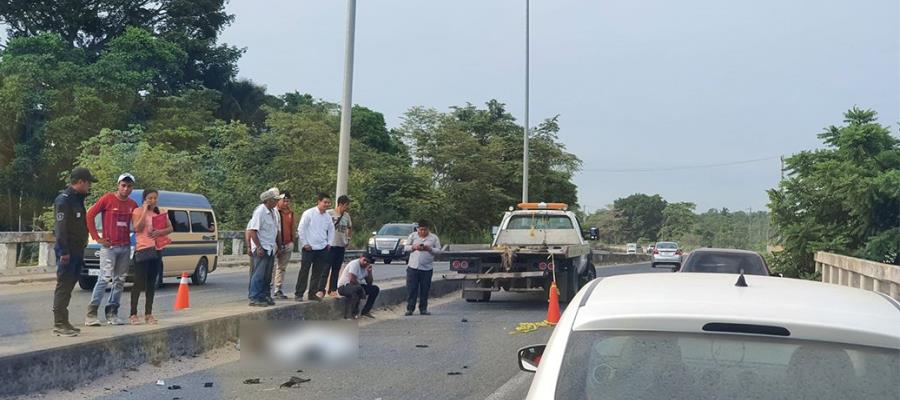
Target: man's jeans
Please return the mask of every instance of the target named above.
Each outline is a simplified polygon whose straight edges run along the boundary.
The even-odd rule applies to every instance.
[[[379,287],[375,285],[361,284],[352,284],[348,283],[338,287],[337,292],[344,297],[344,317],[345,319],[358,314],[366,314],[370,312],[374,305],[380,291]],[[366,298],[366,303],[361,312],[359,310],[359,303],[364,295]]]
[[[424,271],[407,267],[407,287],[408,293],[407,310],[411,312],[415,309],[417,298],[420,311],[427,311],[428,303],[428,297],[431,285],[433,270]]]
[[[270,283],[269,278],[271,275],[275,258],[274,254],[270,255],[268,252],[262,256],[255,255],[253,264],[252,273],[250,281],[250,285],[249,300],[262,302],[269,298]]]
[[[106,309],[105,316],[118,315],[118,311],[126,277],[131,261],[131,250],[130,246],[118,246],[116,247],[101,247],[100,254],[100,275],[93,290],[89,310],[95,311],[101,304],[107,288],[111,288]]]

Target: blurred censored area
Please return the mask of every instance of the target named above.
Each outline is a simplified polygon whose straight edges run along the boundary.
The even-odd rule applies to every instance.
[[[337,321],[272,321],[248,319],[242,319],[240,325],[240,361],[244,367],[253,368],[258,371],[312,368],[327,368],[340,367],[358,359],[359,333],[357,324],[353,322]]]

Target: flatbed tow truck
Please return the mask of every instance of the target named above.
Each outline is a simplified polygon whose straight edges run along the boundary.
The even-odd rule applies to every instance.
[[[547,295],[555,276],[562,303],[573,299],[578,290],[596,277],[596,271],[592,262],[592,249],[585,239],[575,214],[564,203],[520,203],[517,209],[510,208],[504,215],[494,240],[490,245],[475,245],[451,246],[440,254],[440,259],[450,262],[451,273],[442,276],[448,280],[461,280],[465,282],[462,295],[468,302],[480,302],[489,301],[492,293],[501,290],[512,292],[543,292]]]

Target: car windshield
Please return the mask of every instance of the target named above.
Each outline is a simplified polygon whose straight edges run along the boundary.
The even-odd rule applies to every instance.
[[[834,343],[776,339],[767,337],[684,333],[612,332],[572,332],[567,347],[557,386],[557,399],[613,400],[618,399],[840,399],[900,399],[900,386],[895,382],[900,373],[900,351],[896,350]]]
[[[414,225],[404,225],[384,225],[377,233],[377,235],[382,236],[407,236],[416,230]]]
[[[572,229],[573,225],[571,220],[568,216],[562,215],[521,215],[511,217],[507,225],[506,229],[511,230],[549,229]]]
[[[677,250],[678,248],[677,244],[676,243],[668,242],[661,242],[657,244],[655,248],[662,250],[664,249],[669,250]]]
[[[737,253],[701,252],[694,252],[688,259],[681,268],[681,272],[733,273],[731,274],[739,274],[743,269],[743,273],[754,275],[768,275],[768,272],[763,263],[762,258],[755,254]]]

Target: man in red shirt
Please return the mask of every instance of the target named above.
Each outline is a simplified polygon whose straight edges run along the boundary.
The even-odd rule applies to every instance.
[[[100,275],[94,288],[85,322],[85,326],[101,326],[97,313],[108,286],[110,291],[105,313],[107,323],[111,325],[122,325],[127,322],[118,316],[118,310],[127,272],[130,266],[131,248],[131,213],[138,207],[135,201],[129,198],[133,190],[135,179],[130,173],[124,173],[118,177],[116,191],[105,194],[87,211],[87,227],[92,238],[101,245],[100,256]],[[98,214],[102,214],[102,234],[98,234],[95,219]]]

